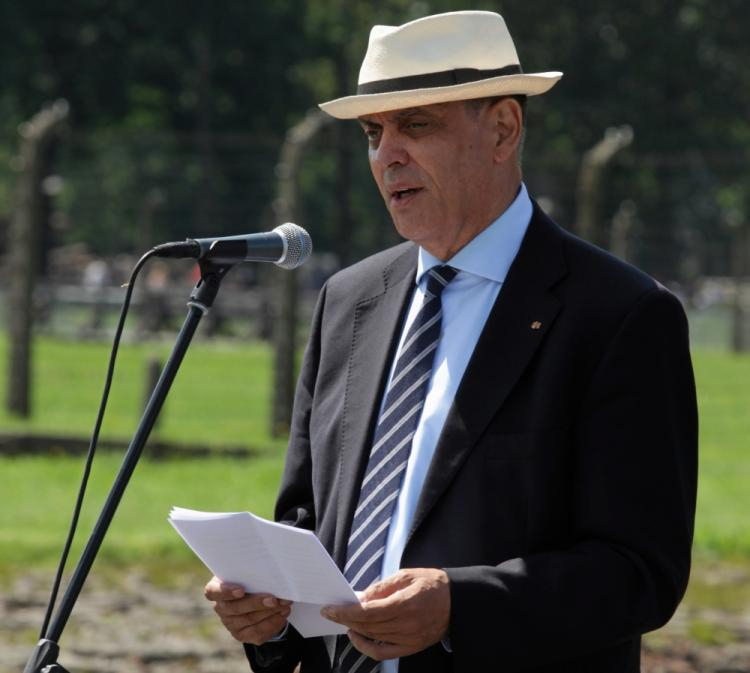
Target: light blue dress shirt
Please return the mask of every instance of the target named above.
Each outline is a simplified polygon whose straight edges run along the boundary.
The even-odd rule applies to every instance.
[[[431,267],[446,263],[460,271],[442,293],[442,335],[436,353],[423,409],[413,440],[409,460],[391,522],[383,560],[381,576],[386,577],[398,571],[416,507],[439,436],[461,380],[489,314],[497,298],[510,267],[519,249],[532,215],[532,206],[526,187],[522,184],[514,201],[504,213],[449,260],[445,263],[420,248],[415,290],[399,342],[399,347],[422,305],[426,286],[424,275]],[[398,659],[383,662],[382,673],[398,673]]]

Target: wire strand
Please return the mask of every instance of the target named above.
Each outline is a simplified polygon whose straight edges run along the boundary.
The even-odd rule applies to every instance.
[[[79,489],[69,530],[54,581],[44,621],[40,633],[40,639],[45,638],[55,606],[67,560],[75,535],[101,428],[113,378],[116,358],[120,342],[131,301],[136,278],[144,265],[156,252],[152,249],[146,253],[138,260],[131,273],[114,337],[102,396],[88,451],[81,482]]]

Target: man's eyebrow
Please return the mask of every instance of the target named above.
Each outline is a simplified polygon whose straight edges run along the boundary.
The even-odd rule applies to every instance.
[[[399,120],[418,115],[422,115],[430,117],[439,117],[444,105],[440,104],[434,104],[427,106],[421,106],[403,109],[394,112],[392,118],[396,120]]]
[[[397,111],[393,115],[394,119],[399,119],[409,117],[418,114],[430,114],[428,110],[423,107],[416,107],[412,108],[409,108]]]
[[[442,104],[435,104],[428,106],[421,106],[397,110],[386,114],[389,121],[401,121],[417,115],[423,115],[431,117],[435,117],[440,115],[435,108],[441,108]],[[362,126],[381,126],[381,124],[366,116],[362,116],[357,119]]]

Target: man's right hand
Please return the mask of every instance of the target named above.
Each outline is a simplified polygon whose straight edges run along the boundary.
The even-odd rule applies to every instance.
[[[225,627],[236,640],[245,643],[261,645],[279,634],[286,626],[290,611],[291,601],[279,599],[269,594],[247,594],[243,587],[234,584],[224,583],[214,576],[205,587],[204,596],[214,604],[214,609]]]

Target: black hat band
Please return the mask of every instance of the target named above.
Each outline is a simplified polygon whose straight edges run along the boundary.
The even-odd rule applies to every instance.
[[[438,72],[372,81],[357,85],[357,94],[361,95],[385,93],[416,89],[449,86],[479,81],[496,77],[518,74],[522,72],[520,65],[510,65],[502,68],[485,70],[469,68],[462,68]]]

